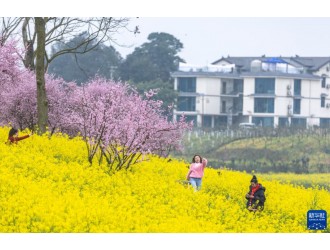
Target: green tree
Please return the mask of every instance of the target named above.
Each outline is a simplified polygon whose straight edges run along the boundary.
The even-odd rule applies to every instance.
[[[120,76],[123,81],[127,81],[135,85],[140,93],[142,93],[151,89],[158,89],[158,94],[152,97],[163,102],[163,109],[167,110],[170,105],[175,104],[175,101],[177,94],[173,86],[173,80],[170,74],[177,69],[179,62],[185,62],[178,55],[184,45],[176,38],[172,35],[167,33],[151,33],[148,37],[149,42],[147,42],[136,48],[132,54],[129,54],[119,68]]]
[[[62,77],[65,81],[74,81],[80,84],[86,82],[88,79],[93,77],[97,74],[106,78],[118,80],[119,77],[117,69],[122,59],[121,55],[116,51],[114,47],[102,44],[98,44],[95,48],[88,53],[82,53],[82,48],[78,49],[76,53],[72,54],[66,54],[60,57],[55,58],[50,64],[48,72]],[[87,32],[83,32],[66,43],[57,43],[52,46],[52,54],[67,48],[75,46],[78,44],[88,36]],[[90,46],[94,46],[95,42],[91,42]]]
[[[146,82],[142,82],[132,85],[135,85],[137,89],[140,94],[144,94],[144,92],[150,89],[156,89],[158,94],[152,97],[155,100],[161,100],[163,103],[162,107],[165,115],[169,116],[169,120],[171,117],[172,113],[166,112],[168,111],[168,107],[173,105],[174,101],[177,97],[177,93],[174,89],[173,83],[169,82],[164,82],[161,80],[153,80],[155,81]]]
[[[176,38],[172,35],[167,33],[151,33],[148,37],[149,42],[143,44],[135,49],[133,53],[127,56],[126,60],[120,65],[120,75],[122,80],[127,81],[131,81],[135,83],[153,81],[159,79],[165,82],[171,81],[170,73],[177,69],[179,62],[185,62],[177,54],[182,50],[183,44]]]

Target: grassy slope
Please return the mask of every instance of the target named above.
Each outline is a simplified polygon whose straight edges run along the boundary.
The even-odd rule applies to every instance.
[[[236,165],[252,165],[257,164],[262,165],[263,168],[271,172],[274,165],[280,165],[288,167],[288,172],[294,172],[293,165],[296,163],[302,165],[302,159],[308,159],[308,170],[310,173],[323,172],[330,172],[330,138],[319,136],[312,136],[294,135],[296,136],[284,137],[250,138],[246,139],[240,139],[224,145],[219,148],[216,147],[216,143],[212,142],[212,138],[207,139],[203,138],[199,138],[199,144],[195,143],[196,152],[206,156],[215,167],[219,167],[224,165],[228,166],[234,158]],[[188,159],[193,152],[185,152],[187,153],[181,157]],[[214,149],[210,149],[211,144],[215,145]],[[207,148],[207,152],[203,149]]]

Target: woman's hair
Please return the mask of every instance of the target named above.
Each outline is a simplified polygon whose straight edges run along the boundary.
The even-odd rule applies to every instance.
[[[257,183],[258,183],[258,182],[257,178],[254,174],[250,182]]]
[[[202,157],[200,155],[194,155],[193,160],[192,158],[192,163],[195,163],[195,157],[198,156],[200,159],[200,164],[202,161]]]
[[[18,131],[16,128],[11,128],[9,132],[8,138],[9,137],[11,137],[15,135]]]

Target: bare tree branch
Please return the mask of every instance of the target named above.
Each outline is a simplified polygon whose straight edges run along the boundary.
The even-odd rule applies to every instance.
[[[82,54],[86,53],[103,43],[108,42],[117,44],[113,36],[122,29],[126,29],[130,18],[98,17],[89,17],[85,18],[75,17],[47,17],[44,18],[46,25],[45,44],[46,48],[45,55],[45,69],[47,69],[49,64],[57,57],[67,53]],[[21,37],[26,50],[26,54],[23,60],[25,67],[32,69],[34,69],[34,63],[36,56],[36,46],[35,18],[31,17],[22,17],[18,18],[1,18],[0,28],[1,43],[4,43],[8,38],[14,34],[19,34],[19,28],[21,25]],[[79,43],[71,47],[64,47],[52,54],[50,54],[47,48],[56,42],[65,43],[83,32],[86,32],[87,36]],[[33,49],[33,53],[31,53],[31,48]]]
[[[51,44],[55,42],[63,41],[64,36],[67,39],[75,37],[78,33],[77,30],[83,31],[82,28],[87,31],[88,36],[78,44],[72,47],[68,48],[64,48],[57,52],[52,55],[49,59],[48,64],[57,57],[61,55],[69,53],[82,54],[86,53],[92,50],[98,46],[102,43],[109,41],[114,42],[113,35],[119,31],[119,29],[124,28],[127,26],[129,19],[127,18],[119,18],[117,19],[109,17],[111,18],[90,18],[86,19],[74,18],[67,18],[71,20],[62,21],[62,25],[55,26],[58,27],[56,31],[52,30],[46,34],[53,34],[47,38],[46,44]]]
[[[0,44],[3,45],[7,39],[11,36],[17,35],[18,29],[17,29],[23,19],[22,17],[17,17],[13,18],[9,17],[10,18],[2,17],[1,16],[0,33]]]

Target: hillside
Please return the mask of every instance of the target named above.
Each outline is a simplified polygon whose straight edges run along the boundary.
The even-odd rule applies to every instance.
[[[271,135],[243,138],[237,137],[231,137],[225,134],[210,133],[200,134],[196,134],[192,133],[189,137],[185,139],[184,145],[186,149],[184,154],[176,153],[177,156],[189,160],[193,154],[198,153],[209,158],[215,168],[226,166],[228,168],[250,172],[254,171],[259,172],[281,172],[304,173],[330,173],[330,135],[328,130],[323,133],[316,131],[288,131],[291,132],[280,136]],[[279,131],[272,131],[273,133]]]
[[[330,195],[328,191],[312,188],[296,187],[290,184],[283,184],[275,180],[270,181],[260,175],[259,181],[266,187],[266,204],[264,212],[252,214],[245,209],[245,196],[252,175],[242,172],[225,170],[218,171],[211,168],[206,168],[201,191],[196,193],[189,187],[182,186],[177,180],[183,180],[187,172],[187,162],[150,156],[147,160],[133,166],[130,171],[122,171],[110,176],[106,172],[106,166],[90,165],[87,160],[84,143],[78,138],[70,139],[62,135],[51,136],[34,136],[11,146],[0,143],[0,209],[1,213],[0,232],[162,232],[282,232],[310,232],[306,228],[306,212],[311,209],[323,209],[330,212]],[[0,140],[5,141],[9,128],[0,128]]]
[[[307,173],[318,173],[316,172],[326,173],[330,173],[330,146],[327,140],[326,141],[322,141],[317,138],[307,137],[298,138],[294,136],[288,137],[243,139],[233,142],[217,149],[211,157],[215,157],[229,163],[230,166],[235,169],[245,169],[248,171],[255,170],[261,172],[284,172]]]

